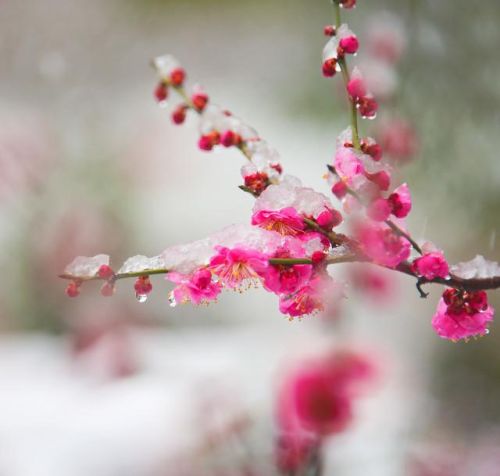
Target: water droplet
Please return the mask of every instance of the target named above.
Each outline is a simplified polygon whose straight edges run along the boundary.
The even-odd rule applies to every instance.
[[[491,332],[490,331],[489,329],[485,329],[485,335],[487,335]]]
[[[147,300],[149,295],[145,294],[136,293],[136,298],[139,303],[145,303]]]
[[[168,297],[168,299],[170,307],[175,307],[177,306],[177,302],[172,292],[171,292]]]

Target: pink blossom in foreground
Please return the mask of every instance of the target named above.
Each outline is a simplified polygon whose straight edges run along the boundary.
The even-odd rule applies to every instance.
[[[391,213],[398,218],[404,218],[408,215],[411,210],[412,205],[410,192],[407,184],[405,183],[394,190],[394,192],[389,196],[388,200],[391,205],[392,209]]]
[[[280,312],[293,318],[311,314],[322,311],[324,310],[325,294],[329,284],[329,280],[328,277],[316,276],[309,281],[306,285],[301,288],[294,294],[285,294],[280,296],[279,307]]]
[[[305,227],[304,221],[297,211],[297,210],[292,207],[287,207],[277,211],[273,211],[261,210],[253,214],[251,223],[267,230],[278,232],[282,235],[296,236],[304,231]]]
[[[278,402],[277,415],[279,428],[286,431],[290,434],[303,435],[307,433],[316,437],[318,441],[324,436],[344,431],[352,421],[352,407],[354,398],[360,396],[363,388],[375,378],[374,367],[370,359],[363,355],[354,352],[343,351],[328,354],[305,363],[292,371],[287,375],[278,395]]]
[[[279,468],[285,471],[299,471],[306,465],[311,453],[317,449],[323,437],[342,432],[352,423],[354,398],[360,395],[361,388],[374,379],[373,366],[370,359],[363,355],[352,352],[336,352],[305,363],[291,371],[285,378],[278,392],[276,414],[279,436],[276,454]]]
[[[307,264],[293,265],[272,265],[270,264],[263,275],[264,285],[266,289],[276,294],[292,294],[306,285],[311,277],[313,268],[312,265]],[[297,245],[290,241],[287,246],[278,249],[271,258],[299,258],[305,255],[304,251],[298,249]],[[291,250],[292,247],[296,249]]]
[[[297,416],[303,427],[320,435],[324,435],[341,432],[348,426],[352,419],[352,409],[351,400],[338,383],[327,368],[318,367],[303,371],[295,377],[290,390],[293,394]]]
[[[412,266],[413,271],[419,276],[421,276],[429,280],[436,278],[447,278],[449,275],[449,266],[442,252],[437,251],[435,252],[427,253],[413,261]]]
[[[222,289],[221,283],[213,282],[211,272],[207,269],[201,269],[196,271],[191,275],[185,275],[175,272],[168,273],[166,278],[177,285],[170,294],[169,300],[174,306],[178,303],[185,303],[190,301],[195,304],[206,303],[215,299],[220,293]]]
[[[494,309],[488,305],[487,296],[484,291],[472,292],[465,292],[454,289],[447,289],[444,293],[438,304],[437,310],[432,320],[432,326],[440,337],[454,341],[465,339],[472,337],[485,335],[489,332],[488,327],[489,323],[493,321],[494,313]]]
[[[210,261],[209,268],[212,273],[217,276],[223,285],[229,288],[234,289],[240,288],[244,283],[254,282],[259,281],[259,276],[264,274],[268,266],[268,257],[262,253],[255,250],[246,249],[241,247],[232,249],[224,247],[216,247],[217,253]]]
[[[372,259],[375,263],[392,268],[394,268],[410,256],[411,246],[407,239],[397,235],[390,229],[384,225],[377,225],[373,224],[372,226],[367,225],[361,226],[358,231],[360,243],[365,254]]]

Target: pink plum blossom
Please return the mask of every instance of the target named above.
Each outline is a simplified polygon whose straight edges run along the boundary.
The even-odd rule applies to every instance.
[[[264,285],[266,289],[276,294],[292,294],[307,284],[312,274],[313,267],[309,264],[283,265],[276,265],[270,264],[263,275]],[[289,240],[285,246],[279,248],[271,258],[299,258],[305,256],[304,250],[300,248],[299,244]]]
[[[388,219],[390,215],[392,208],[390,202],[386,199],[382,198],[378,198],[371,203],[368,207],[367,211],[367,215],[372,219],[376,221],[384,221]]]
[[[392,268],[394,268],[410,256],[411,246],[406,238],[396,235],[391,229],[384,225],[377,225],[373,224],[372,226],[368,225],[362,226],[358,230],[360,242],[363,250],[375,263]]]
[[[273,211],[261,210],[254,213],[252,217],[252,225],[257,225],[264,229],[277,232],[283,235],[288,235],[295,236],[302,233],[304,231],[305,227],[304,221],[297,211],[297,210],[292,207],[287,207],[277,211]]]
[[[293,294],[284,294],[280,296],[279,308],[281,313],[290,316],[290,318],[316,313],[324,310],[325,292],[328,287],[328,277],[316,276],[309,281],[308,283]]]
[[[438,304],[437,310],[432,320],[432,325],[439,336],[445,339],[456,341],[473,337],[486,335],[488,332],[488,324],[493,321],[494,311],[492,307],[488,305],[487,296],[484,291],[472,292],[465,292],[454,289],[447,289],[444,293]]]
[[[427,253],[413,261],[412,266],[413,271],[419,276],[421,276],[429,280],[436,278],[447,278],[449,275],[449,266],[442,252],[436,251],[434,252]]]
[[[246,283],[259,281],[259,276],[265,273],[268,266],[268,257],[259,251],[242,248],[242,247],[231,249],[224,247],[216,247],[217,253],[210,261],[209,268],[212,273],[217,276],[224,286],[232,289],[236,289],[241,287],[243,283]]]
[[[339,147],[335,155],[334,162],[334,166],[337,173],[344,182],[349,186],[353,185],[357,177],[363,176],[364,172],[364,168],[360,159],[354,150],[348,147]]]
[[[166,275],[167,279],[177,284],[170,294],[170,298],[171,304],[184,303],[190,301],[195,304],[205,303],[216,299],[216,297],[220,294],[222,287],[221,283],[213,282],[211,273],[208,269],[204,268],[196,271],[190,275],[185,275],[175,272],[171,272]]]

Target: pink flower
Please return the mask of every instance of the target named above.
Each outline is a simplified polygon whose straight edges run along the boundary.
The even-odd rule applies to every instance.
[[[392,208],[392,214],[398,218],[404,218],[408,215],[411,210],[412,205],[410,192],[407,184],[405,183],[397,188],[388,198]]]
[[[337,32],[338,42],[339,40],[337,51],[339,57],[341,57],[345,54],[354,54],[358,51],[359,45],[358,40],[356,36],[349,28],[346,24],[342,24],[339,28]]]
[[[322,368],[311,368],[309,371],[305,371],[298,375],[292,385],[291,391],[295,401],[297,416],[303,427],[318,434],[323,435],[341,432],[348,426],[352,419],[352,408],[351,401],[345,393],[335,385],[335,382],[329,372]]]
[[[305,230],[305,225],[302,218],[295,208],[291,207],[287,207],[277,211],[260,210],[252,215],[252,225],[257,225],[265,229],[278,232],[282,235],[286,235],[295,236],[300,234]]]
[[[269,265],[262,276],[264,280],[264,285],[266,289],[277,294],[292,294],[306,285],[311,277],[313,266],[308,264],[294,265],[283,265]],[[287,249],[284,248],[278,249],[272,258],[295,258],[304,256],[303,250],[295,249],[292,255],[288,245]]]
[[[439,251],[428,253],[414,260],[412,264],[412,268],[415,273],[416,274],[430,280],[437,278],[447,278],[449,275],[449,267],[443,254]]]
[[[361,139],[361,150],[366,154],[370,156],[373,160],[377,162],[382,159],[383,153],[382,147],[378,144],[371,138]]]
[[[350,9],[356,6],[356,0],[340,0],[339,3],[342,7],[343,8]]]
[[[376,184],[381,191],[387,191],[389,188],[391,179],[389,172],[383,170],[372,174],[366,173],[365,175],[367,179],[371,181],[372,183]]]
[[[334,209],[329,209],[327,208],[316,217],[316,221],[318,225],[325,229],[329,231],[333,228],[339,225],[342,221],[342,216],[340,212]]]
[[[347,186],[351,186],[353,185],[357,177],[364,175],[364,168],[359,158],[353,149],[348,147],[339,147],[337,150],[334,161],[334,166],[337,173]]]
[[[371,362],[365,356],[351,352],[340,352],[332,354],[330,353],[315,360],[306,362],[288,373],[278,392],[276,413],[279,435],[276,453],[278,466],[283,471],[294,472],[301,471],[307,463],[311,454],[320,444],[323,437],[344,431],[352,421],[352,408],[355,397],[359,396],[362,385],[373,379],[374,374]]]
[[[347,89],[348,93],[353,100],[357,100],[365,96],[367,92],[366,84],[364,80],[361,76],[353,75],[349,81],[347,85]]]
[[[454,341],[471,337],[487,335],[488,331],[488,324],[493,321],[494,311],[492,307],[488,305],[486,293],[484,291],[472,292],[465,292],[454,289],[447,289],[444,293],[438,304],[437,311],[432,320],[432,326],[440,337]]]
[[[209,270],[220,279],[223,285],[229,288],[234,289],[240,288],[244,282],[255,282],[260,280],[259,276],[263,275],[268,266],[268,257],[259,251],[242,248],[229,249],[224,247],[216,247],[218,254],[211,258],[209,266]]]
[[[397,235],[390,229],[384,225],[378,225],[368,226],[361,226],[358,231],[360,243],[366,255],[372,259],[375,263],[392,268],[395,267],[410,256],[411,246],[409,242],[403,237]]]
[[[322,311],[324,310],[325,292],[328,286],[327,278],[325,277],[316,276],[309,281],[305,286],[301,288],[294,294],[285,294],[280,296],[279,307],[280,312],[293,318],[311,314]]]
[[[356,103],[358,109],[361,116],[366,119],[373,119],[376,117],[378,109],[378,103],[372,95],[366,95],[359,99]]]
[[[332,186],[331,191],[337,198],[337,199],[341,200],[346,196],[347,192],[347,186],[343,180],[339,180]]]
[[[372,202],[369,206],[367,210],[367,215],[372,219],[376,221],[384,221],[388,219],[390,215],[392,208],[390,202],[386,199],[382,198],[378,198]]]
[[[175,272],[171,272],[166,275],[167,279],[179,285],[171,291],[169,298],[171,305],[175,305],[179,303],[185,303],[190,301],[197,305],[208,302],[215,299],[220,293],[222,289],[221,283],[212,282],[212,274],[207,268],[202,268],[189,275],[185,275]]]

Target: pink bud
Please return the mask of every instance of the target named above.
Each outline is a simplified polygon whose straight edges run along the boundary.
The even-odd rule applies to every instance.
[[[185,79],[186,75],[185,70],[182,68],[175,68],[170,74],[170,82],[175,86],[181,86]]]
[[[80,294],[80,290],[81,282],[77,281],[70,281],[70,282],[67,286],[65,292],[67,296],[72,298],[76,297]]]
[[[339,225],[342,221],[342,216],[337,210],[331,209],[326,209],[317,216],[316,221],[318,225],[325,229],[330,230],[334,227]]]
[[[341,39],[339,43],[339,46],[344,53],[351,54],[355,54],[358,50],[359,46],[359,42],[356,36],[352,35]]]
[[[134,285],[134,289],[137,295],[145,295],[149,294],[152,290],[152,285],[150,281],[149,276],[141,276],[139,277],[138,277]]]
[[[323,75],[326,77],[331,77],[335,76],[336,72],[336,68],[337,62],[335,58],[331,58],[324,61],[322,68]]]
[[[156,87],[154,93],[155,98],[158,102],[162,102],[166,100],[168,96],[168,88],[166,84],[162,82],[160,82]]]
[[[357,107],[360,113],[363,118],[374,119],[376,116],[378,109],[378,103],[373,97],[369,96],[365,96],[358,99]]]
[[[335,36],[336,32],[336,30],[335,26],[331,25],[326,25],[324,28],[324,35],[330,37]]]
[[[186,106],[185,104],[181,104],[173,111],[171,117],[174,124],[178,125],[183,124],[186,118]]]
[[[312,254],[311,258],[312,262],[316,265],[322,262],[326,259],[327,255],[325,252],[321,251],[316,251]]]
[[[367,179],[374,183],[378,186],[381,191],[386,191],[389,189],[390,183],[390,176],[388,172],[384,171],[382,171],[372,174],[366,173],[366,175]]]
[[[97,275],[102,279],[108,280],[114,276],[114,272],[110,266],[106,265],[101,265],[99,269],[98,270]]]
[[[355,7],[356,5],[356,0],[340,0],[339,3],[342,8],[350,9]]]
[[[400,186],[389,196],[388,200],[392,207],[392,214],[398,218],[402,218],[406,217],[409,213],[412,207],[410,191],[406,183],[405,183]]]
[[[347,86],[347,90],[350,97],[356,100],[365,96],[366,94],[366,86],[363,79],[360,77],[352,77],[349,81]]]
[[[241,137],[236,133],[230,130],[228,130],[223,133],[222,134],[220,138],[220,142],[224,147],[228,147],[235,146],[241,143]]]
[[[438,277],[441,278],[447,278],[449,274],[449,267],[442,252],[431,252],[433,253],[428,253],[414,260],[412,264],[412,269],[418,276],[422,276],[430,280]]]
[[[367,142],[363,141],[361,145],[361,148],[364,153],[370,155],[374,161],[380,161],[382,158],[383,153],[382,148],[380,145],[375,142],[368,144]]]
[[[331,190],[334,195],[340,200],[344,198],[347,193],[347,186],[344,181],[340,180],[333,185]]]
[[[198,93],[193,94],[191,98],[191,100],[195,109],[200,112],[204,110],[209,100],[208,96],[206,93],[200,92],[196,92]]]

